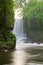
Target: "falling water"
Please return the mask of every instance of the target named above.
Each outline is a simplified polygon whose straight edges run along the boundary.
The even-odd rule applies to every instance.
[[[23,30],[23,21],[22,17],[20,13],[20,10],[17,10],[15,13],[15,21],[14,25],[13,34],[17,35],[16,36],[17,41],[21,42],[20,41],[22,40],[23,42],[23,39],[26,39],[26,35]]]
[[[21,19],[16,19],[16,22],[15,23],[13,32],[16,36],[16,38],[20,40],[22,38],[26,38],[24,34],[25,34],[23,31],[23,20]]]

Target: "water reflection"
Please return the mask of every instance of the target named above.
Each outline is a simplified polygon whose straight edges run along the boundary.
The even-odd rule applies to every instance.
[[[10,54],[10,52],[8,52],[0,51],[0,65],[8,64],[12,62],[10,59],[12,58]]]
[[[13,54],[14,57],[13,61],[13,65],[25,65],[26,59],[27,59],[27,55],[24,51],[20,50],[22,51],[18,50],[20,51],[15,51]]]
[[[24,47],[26,48],[22,47],[21,46],[21,50],[20,48],[15,50],[16,51],[12,51],[8,52],[10,51],[4,52],[0,51],[0,65],[43,65],[43,49],[39,48],[41,47],[37,48],[37,46],[35,49],[35,46],[33,50],[32,46],[29,50],[29,47]]]

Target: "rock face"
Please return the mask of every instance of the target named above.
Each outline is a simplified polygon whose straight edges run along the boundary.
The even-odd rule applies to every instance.
[[[2,51],[7,50],[11,50],[15,49],[15,47],[16,43],[15,43],[11,45],[7,44],[4,42],[0,42],[0,50],[4,50]]]
[[[16,44],[15,40],[14,42],[15,43],[9,44],[5,42],[0,42],[0,50],[6,50],[4,49],[9,50],[15,49]]]
[[[16,43],[16,39],[15,35],[12,34],[12,33],[8,31],[6,32],[1,36],[0,37],[0,49],[4,50],[5,49],[9,50],[14,49],[15,49]]]
[[[2,48],[10,49],[15,47],[16,41],[16,37],[11,33],[9,32],[13,29],[14,23],[14,18],[13,5],[13,0],[0,0],[0,6],[1,4],[0,9],[0,48],[4,49]]]

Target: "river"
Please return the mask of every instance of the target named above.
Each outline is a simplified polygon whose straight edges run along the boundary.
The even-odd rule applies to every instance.
[[[0,51],[0,65],[43,65],[43,46],[37,45],[39,44],[35,44],[32,46],[31,44],[27,44],[27,46],[24,42],[24,44],[17,44],[16,46],[16,50],[10,51],[4,50],[6,51]],[[21,45],[21,46],[20,47],[20,45]]]

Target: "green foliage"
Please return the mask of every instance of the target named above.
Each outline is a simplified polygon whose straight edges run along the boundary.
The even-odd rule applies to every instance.
[[[26,0],[13,0],[14,2],[14,8],[16,8],[20,7],[20,8],[24,6],[22,5],[27,5]]]
[[[0,0],[0,45],[2,49],[3,47],[6,48],[8,47],[8,49],[11,45],[11,48],[13,44],[13,47],[16,42],[16,38],[15,35],[14,35],[9,31],[13,29],[14,23],[14,14],[13,7],[14,5],[13,0]]]
[[[24,9],[23,9],[23,19],[24,19],[24,26],[26,26],[25,28],[26,30],[25,30],[28,36],[29,36],[29,34],[31,34],[31,30],[35,31],[36,29],[37,31],[39,30],[43,32],[43,1],[37,2],[37,0],[30,0],[28,4],[26,7],[24,7]],[[38,37],[35,38],[39,39],[39,37],[40,35],[42,36],[40,37],[41,40],[43,38],[42,35],[41,34],[40,32],[37,32],[40,33],[40,35],[38,36],[37,33],[36,36],[38,36]],[[25,24],[26,23],[26,24]],[[27,25],[27,26],[26,25]],[[30,32],[30,33],[29,32]],[[42,38],[41,37],[42,37]]]
[[[38,2],[36,1],[35,3],[33,0],[31,4],[29,3],[28,6],[26,8],[24,8],[23,18],[25,19],[26,18],[27,19],[28,26],[33,29],[40,29],[40,30],[43,29],[43,2]],[[31,1],[30,1],[31,2]],[[30,23],[30,24],[29,23]],[[30,25],[30,26],[29,25]]]
[[[5,5],[3,4],[5,4],[3,0],[0,0],[0,28],[4,26],[5,16]]]
[[[3,32],[3,34],[4,35],[0,36],[0,41],[5,41],[5,42],[13,40],[17,40],[16,39],[15,35],[8,31]]]
[[[9,28],[13,28],[14,20],[14,16],[13,5],[14,7],[13,3],[14,5],[13,0],[0,0],[0,29],[3,29],[3,27],[6,28],[4,27]]]
[[[6,33],[5,31],[1,37],[0,35],[0,49],[9,49],[7,50],[15,48],[16,43],[16,39],[15,35],[8,31],[6,31]]]
[[[14,20],[14,15],[13,6],[14,6],[13,3],[14,5],[13,0],[6,0],[6,27],[13,28]]]
[[[3,33],[3,37],[7,40],[8,39],[15,39],[16,38],[15,35],[8,31],[7,31]]]

